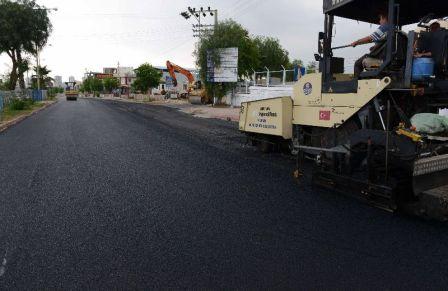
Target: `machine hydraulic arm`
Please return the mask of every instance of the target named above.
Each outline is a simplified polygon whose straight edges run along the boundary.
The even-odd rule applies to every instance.
[[[183,68],[170,62],[171,61],[167,61],[166,65],[170,75],[172,77],[173,81],[173,84],[176,88],[177,84],[177,79],[175,73],[176,72],[177,72],[186,76],[189,82],[190,86],[194,84],[195,79],[192,73],[186,69]]]

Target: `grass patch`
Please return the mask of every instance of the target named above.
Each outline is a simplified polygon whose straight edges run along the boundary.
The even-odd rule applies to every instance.
[[[150,97],[144,97],[142,101],[145,103],[150,103],[155,101],[156,100]]]
[[[26,105],[23,109],[19,109],[23,107],[20,105],[6,106],[0,114],[0,120],[1,122],[5,122],[13,119],[20,116],[28,114],[35,110],[44,106],[44,103],[40,102],[34,102],[36,103]]]

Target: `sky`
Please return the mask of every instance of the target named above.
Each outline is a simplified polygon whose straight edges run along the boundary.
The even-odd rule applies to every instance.
[[[118,63],[123,67],[137,67],[143,63],[148,62],[156,66],[162,66],[169,60],[178,65],[189,68],[195,68],[195,60],[192,54],[197,40],[193,35],[192,29],[193,19],[186,20],[179,15],[189,7],[210,7],[218,10],[219,20],[232,18],[241,24],[252,34],[278,38],[283,47],[289,52],[291,59],[301,59],[306,63],[312,60],[317,48],[318,32],[323,30],[322,0],[211,0],[207,1],[195,0],[83,0],[37,0],[39,5],[59,9],[49,15],[54,28],[47,45],[41,52],[41,64],[49,67],[52,76],[61,75],[64,81],[73,76],[80,81],[85,71],[102,71],[102,67],[116,67]],[[375,27],[368,24],[336,18],[334,45],[343,45],[370,34]],[[346,67],[352,67],[355,60],[367,51],[367,46],[338,51],[336,55],[346,57]],[[0,75],[10,70],[11,64],[5,53],[0,58]],[[209,24],[213,23],[213,17],[206,17]]]

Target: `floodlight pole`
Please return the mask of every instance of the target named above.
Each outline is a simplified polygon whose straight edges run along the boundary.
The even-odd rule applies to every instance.
[[[213,10],[214,16],[214,20],[215,30],[218,24],[218,10],[216,9],[217,10]]]
[[[203,27],[208,25],[203,25],[201,22],[201,18],[202,14],[205,17],[208,13],[210,16],[214,16],[214,25],[209,25],[210,26],[214,26],[215,30],[218,24],[218,10],[216,9],[212,10],[209,6],[207,10],[202,7],[198,9],[189,7],[187,11],[181,13],[182,16],[187,20],[192,16],[195,18],[198,23],[197,28],[198,26],[198,30],[193,29],[194,34],[196,31],[198,34],[193,36],[201,38],[203,34]]]

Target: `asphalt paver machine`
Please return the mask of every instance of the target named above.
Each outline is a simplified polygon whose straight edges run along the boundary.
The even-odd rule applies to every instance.
[[[442,220],[448,219],[448,132],[429,134],[417,131],[412,125],[411,118],[417,114],[424,113],[437,115],[441,109],[448,108],[448,30],[442,28],[432,33],[429,28],[430,20],[442,18],[448,15],[448,5],[445,0],[323,0],[325,18],[324,31],[319,34],[319,49],[315,56],[320,65],[319,73],[305,75],[294,85],[293,96],[242,103],[239,128],[255,143],[270,145],[287,144],[297,156],[298,165],[303,158],[312,159],[314,167],[312,175],[314,184],[356,196],[375,206],[392,211],[402,210],[420,216]],[[341,80],[337,76],[344,72],[344,58],[334,57],[333,36],[334,17],[339,17],[368,23],[377,24],[379,11],[388,11],[389,30],[382,46],[383,53],[378,66],[366,69],[359,77]],[[423,43],[432,53],[431,58],[434,63],[434,71],[431,76],[415,78],[415,52],[416,43]],[[404,33],[402,27],[417,24],[424,29]]]

